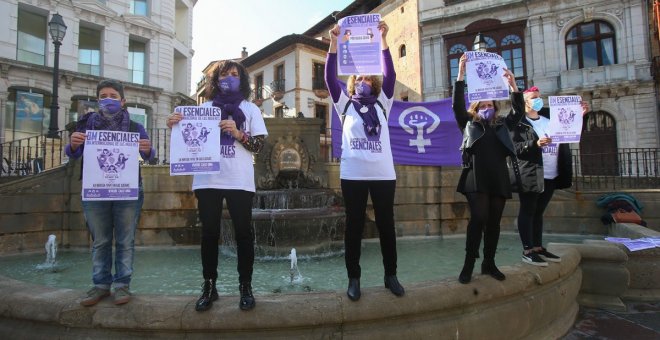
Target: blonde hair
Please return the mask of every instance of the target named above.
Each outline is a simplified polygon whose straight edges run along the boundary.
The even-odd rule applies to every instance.
[[[362,76],[371,80],[372,84],[371,83],[372,93],[374,96],[378,97],[381,91],[382,83],[379,77],[371,75],[367,76]],[[347,91],[350,97],[355,94],[355,83],[357,76],[352,74],[348,79],[347,84]]]
[[[467,111],[470,115],[472,119],[472,120],[476,122],[481,121],[481,117],[478,114],[478,109],[481,102],[477,101],[475,102],[471,102],[471,103]],[[493,101],[493,106],[495,110],[494,117],[490,120],[490,124],[492,125],[498,123],[501,119],[501,117],[499,117],[499,113],[500,107],[501,105],[499,101]]]

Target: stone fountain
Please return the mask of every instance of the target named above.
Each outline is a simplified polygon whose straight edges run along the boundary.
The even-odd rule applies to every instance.
[[[319,131],[321,120],[313,118],[270,118],[265,120],[269,133],[264,150],[256,157],[255,170],[257,189],[253,203],[253,225],[256,241],[256,252],[258,256],[286,257],[294,246],[300,255],[315,255],[338,251],[343,248],[344,212],[340,196],[334,191],[327,188],[327,174],[323,166],[318,162],[320,146]],[[228,215],[223,217],[222,236],[224,244],[233,247],[231,222]]]

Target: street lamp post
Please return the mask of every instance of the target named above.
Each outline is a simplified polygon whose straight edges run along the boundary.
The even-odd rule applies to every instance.
[[[61,43],[66,33],[67,27],[64,22],[61,15],[55,13],[48,24],[49,28],[49,31],[55,47],[54,52],[53,77],[53,82],[52,97],[50,109],[50,119],[47,137],[50,138],[59,138],[58,115],[59,106],[58,102],[59,70],[59,54]]]
[[[481,33],[479,32],[475,38],[474,41],[473,45],[473,49],[474,51],[485,52],[487,51],[487,44]]]

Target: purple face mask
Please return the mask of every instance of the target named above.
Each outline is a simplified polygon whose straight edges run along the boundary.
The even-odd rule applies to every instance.
[[[355,84],[355,93],[359,95],[364,97],[372,95],[371,94],[371,90],[372,90],[371,86],[364,82],[358,82],[356,83]]]
[[[489,108],[485,109],[479,110],[478,111],[477,113],[480,118],[484,120],[490,120],[494,114],[495,112],[494,108]]]
[[[240,80],[238,77],[232,76],[228,76],[218,81],[218,86],[222,94],[223,93],[235,93],[239,92],[240,84]]]
[[[99,101],[99,111],[105,114],[113,115],[120,111],[121,109],[121,101],[116,99],[108,98],[104,98]]]

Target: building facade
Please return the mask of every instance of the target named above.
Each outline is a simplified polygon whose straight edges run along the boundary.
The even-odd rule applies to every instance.
[[[1,0],[0,12],[5,13],[7,19],[0,22],[0,142],[15,140],[44,133],[48,129],[53,88],[54,45],[48,30],[48,23],[55,13],[61,14],[67,29],[59,51],[58,125],[60,129],[87,111],[96,109],[96,85],[100,80],[109,78],[121,81],[125,86],[125,95],[131,118],[141,122],[148,128],[165,126],[165,118],[176,105],[194,103],[188,95],[190,90],[192,47],[192,14],[196,0],[88,0],[66,1],[40,0]]]
[[[581,154],[601,154],[624,148],[659,148],[659,124],[657,99],[652,74],[652,56],[649,33],[649,2],[642,0],[625,1],[591,0],[578,1],[474,0],[449,0],[439,1],[419,0],[419,16],[421,36],[423,80],[423,96],[426,101],[449,97],[458,68],[458,60],[464,51],[471,50],[477,33],[481,33],[487,43],[489,52],[496,52],[504,58],[508,66],[514,73],[520,88],[539,87],[543,96],[577,94],[590,104],[591,111],[584,118],[583,136],[578,147]]]

